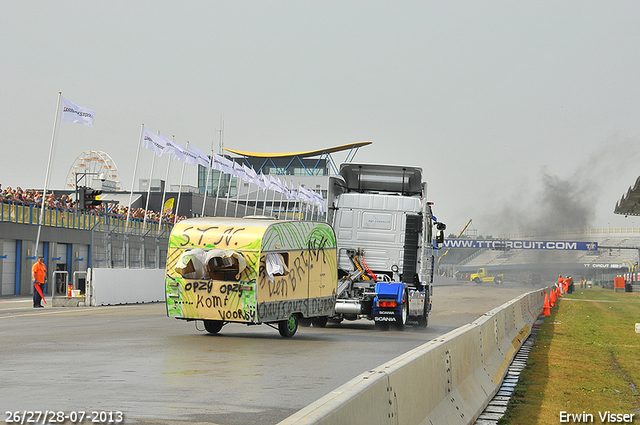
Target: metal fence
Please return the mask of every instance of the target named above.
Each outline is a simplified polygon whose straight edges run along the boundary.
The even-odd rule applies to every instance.
[[[129,235],[139,235],[161,237],[168,237],[172,225],[149,222],[144,223],[142,219],[132,219],[126,220],[118,216],[106,214],[99,214],[91,212],[45,207],[41,223],[46,226],[66,228],[80,230],[90,230],[107,231],[111,233],[125,233]],[[38,205],[25,205],[3,202],[0,205],[0,221],[21,224],[36,225],[40,223],[42,208]]]
[[[173,225],[145,222],[139,219],[123,219],[117,216],[109,215],[102,215],[89,212],[56,208],[45,208],[44,213],[39,205],[23,205],[14,203],[0,202],[0,222],[8,222],[27,225],[39,225],[42,218],[42,226],[91,231],[91,265],[95,268],[165,268],[166,254],[169,235]]]

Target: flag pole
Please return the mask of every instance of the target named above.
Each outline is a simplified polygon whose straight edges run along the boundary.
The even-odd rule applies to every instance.
[[[42,201],[39,222],[36,240],[35,249],[35,256],[37,259],[38,251],[38,247],[40,238],[41,230],[43,223],[46,194],[48,183],[53,151],[55,140],[56,139],[59,116],[61,101],[61,92],[59,92],[56,111],[53,128],[49,154],[47,168],[45,178],[44,186],[42,196]]]
[[[253,215],[257,215],[257,209],[259,198],[259,192],[260,186],[258,186],[256,190],[256,198],[255,202]]]
[[[256,198],[255,202],[253,215],[257,215],[257,209],[259,198],[259,190],[261,187],[260,185],[256,183],[257,186],[256,191]],[[256,177],[260,180],[261,180],[259,176]]]
[[[146,225],[148,208],[150,195],[151,181],[152,179],[156,156],[155,151],[153,157],[152,161],[151,170],[148,184],[147,197],[145,205],[144,217],[143,222],[143,231],[146,230]]]
[[[277,190],[273,189],[273,193],[271,207],[271,216],[275,215],[274,214],[275,204],[276,191]]]
[[[245,203],[245,207],[244,216],[247,216],[248,203],[249,199],[249,194],[251,187],[251,182],[249,182],[247,190],[247,194]]]
[[[144,130],[144,124],[141,124],[141,129],[139,141],[137,150],[136,159],[134,166],[131,189],[130,194],[128,206],[127,213],[125,228],[125,234],[127,233],[128,227],[132,201],[132,197],[135,183],[135,179],[139,157],[140,149],[142,143]]]
[[[162,220],[164,212],[164,205],[166,194],[166,189],[168,181],[169,172],[171,161],[172,155],[170,155],[168,159],[167,169],[166,172],[165,179],[165,183],[163,189],[163,194],[161,204],[160,227],[162,224]]]
[[[227,192],[225,209],[225,213],[224,217],[227,217],[227,212],[229,201],[231,185],[231,183],[233,176],[232,174],[229,174],[229,183]],[[235,160],[232,160],[233,164],[235,164]]]
[[[213,140],[211,143],[211,153],[208,170],[207,173],[207,177],[205,183],[205,190],[202,209],[201,217],[204,217],[206,201],[207,199],[207,195],[210,177],[212,168],[213,156]]]
[[[279,202],[279,210],[280,214],[279,215],[279,219],[282,219],[281,214],[282,216],[282,205],[284,194],[284,190],[280,192],[281,194]]]
[[[126,247],[127,233],[129,225],[129,220],[131,212],[132,197],[134,188],[138,162],[139,158],[140,148],[142,143],[144,130],[144,123],[141,124],[141,129],[134,168],[131,187],[130,195],[127,210],[127,214],[125,222],[125,226],[123,238],[123,248],[122,252],[123,260],[123,266],[127,266],[126,251]]]
[[[303,212],[302,203],[302,198],[300,188],[300,183],[298,183],[297,192],[297,197],[298,195],[296,209],[297,210],[297,214],[300,220],[303,220],[303,215],[302,210]]]
[[[236,190],[235,203],[234,218],[237,217],[238,206],[240,198],[239,194],[240,184],[240,177],[238,176],[236,176]]]
[[[219,192],[221,184],[221,178],[223,174],[223,171],[221,170],[217,170],[219,174],[218,175],[218,182],[216,192],[216,199],[214,205],[214,216],[217,216],[217,208],[219,196]]]
[[[178,213],[180,202],[182,186],[184,173],[186,162],[183,162],[182,166],[181,177],[179,186],[179,190],[177,200],[176,207],[174,216],[174,220],[173,225],[174,223],[174,226],[177,221]],[[189,141],[187,141],[186,148],[187,150],[189,147]]]

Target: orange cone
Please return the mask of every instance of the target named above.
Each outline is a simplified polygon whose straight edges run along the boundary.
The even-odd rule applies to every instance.
[[[555,307],[555,305],[557,297],[556,292],[558,291],[553,290],[551,291],[550,300],[550,305],[551,307]]]
[[[550,311],[551,307],[549,300],[549,294],[545,294],[545,303],[544,303],[542,316],[545,317],[549,315],[550,315]]]
[[[563,292],[565,291],[562,291],[559,287],[557,292],[558,292],[557,296],[558,294],[558,298],[564,297],[563,296]]]

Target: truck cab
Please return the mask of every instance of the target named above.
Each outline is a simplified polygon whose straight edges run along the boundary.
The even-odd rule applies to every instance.
[[[470,275],[470,281],[474,282],[479,284],[485,282],[494,282],[497,284],[503,283],[504,279],[504,275],[502,274],[497,275],[493,276],[489,275],[489,274],[485,268],[479,268],[477,272]]]
[[[426,183],[422,182],[422,169],[418,167],[372,164],[358,164],[350,163],[341,165],[339,176],[330,178],[328,201],[329,206],[328,219],[336,233],[339,278],[335,320],[353,320],[364,318],[374,321],[377,327],[386,328],[392,324],[401,329],[407,324],[427,326],[431,302],[434,265],[433,226],[442,232],[446,226],[437,222],[431,211],[431,203],[426,200]]]

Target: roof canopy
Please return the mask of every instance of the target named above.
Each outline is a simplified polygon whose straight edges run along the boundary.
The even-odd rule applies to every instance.
[[[630,187],[625,195],[618,201],[614,210],[614,214],[631,215],[636,216],[640,215],[640,176],[636,181],[634,186]]]
[[[371,141],[362,141],[364,142],[359,142],[347,144],[329,148],[298,152],[286,153],[263,153],[243,151],[226,148],[222,148],[229,152],[239,155],[249,157],[264,158],[287,157],[298,157],[302,158],[311,157],[343,151],[357,148],[371,144]]]

